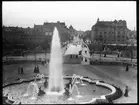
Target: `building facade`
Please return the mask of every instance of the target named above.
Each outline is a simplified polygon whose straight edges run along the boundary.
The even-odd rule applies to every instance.
[[[118,20],[110,21],[100,21],[98,17],[97,23],[96,24],[92,26],[91,33],[91,39],[96,40],[94,41],[100,42],[106,44],[124,44],[128,43],[128,35],[130,31],[127,27],[126,21],[125,20],[121,20],[117,21]]]
[[[66,40],[70,37],[71,34],[69,30],[66,26],[64,22],[58,22],[60,21],[53,23],[44,22],[44,24],[40,25],[35,25],[35,23],[33,28],[28,27],[28,28],[11,27],[3,27],[3,40],[6,45],[6,43],[13,44],[24,44],[28,46],[31,45],[36,45],[34,44],[38,45],[42,43],[46,38],[51,39],[50,37],[53,35],[54,26],[55,28],[56,26],[59,32],[60,36],[62,42]],[[51,41],[50,39],[49,41]]]
[[[34,27],[32,31],[32,34],[45,35],[51,35],[49,36],[53,35],[54,26],[55,28],[56,26],[60,34],[63,33],[70,33],[69,29],[67,28],[64,22],[62,22],[56,21],[58,22],[53,23],[55,22],[44,22],[43,25],[35,25],[34,23]]]

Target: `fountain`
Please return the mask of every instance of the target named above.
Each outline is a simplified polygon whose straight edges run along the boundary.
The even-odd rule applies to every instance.
[[[3,86],[4,91],[8,90],[8,93],[3,93],[8,95],[4,97],[8,97],[9,101],[10,100],[9,95],[11,96],[18,91],[18,95],[21,95],[18,97],[14,95],[13,100],[15,101],[14,104],[26,104],[30,103],[35,104],[59,104],[63,103],[67,104],[68,102],[84,104],[95,103],[97,99],[98,100],[105,100],[110,99],[110,98],[115,96],[116,92],[116,88],[113,86],[103,82],[97,81],[91,80],[93,79],[83,77],[75,74],[72,75],[74,76],[63,76],[63,71],[62,62],[63,62],[59,34],[57,28],[56,29],[55,27],[54,32],[52,39],[51,51],[49,67],[49,76],[45,76],[42,74],[37,74],[37,76],[31,80],[26,78],[27,79],[21,79],[15,82],[9,83],[4,83]],[[39,90],[42,86],[45,87],[42,91],[43,91],[44,95],[38,95],[38,93],[41,93]],[[69,84],[67,88],[63,88],[66,86],[64,86],[66,81],[71,81],[67,84]],[[91,95],[88,95],[82,94],[82,91],[84,91],[89,94],[91,93]],[[13,87],[11,90],[9,90],[5,87],[11,87],[9,86]],[[97,96],[97,98],[92,95],[97,94],[98,94],[99,98]],[[24,91],[26,87],[25,85],[27,85],[27,90],[25,93]],[[100,93],[103,89],[105,93],[105,94]],[[77,90],[77,94],[75,94],[73,90]],[[92,90],[96,90],[96,88],[97,86],[97,91],[93,91],[93,93],[92,94]],[[48,86],[47,88],[47,84],[46,80],[48,80]],[[86,88],[90,87],[91,89],[91,91],[88,89]],[[16,87],[20,86],[22,87],[18,88]],[[91,88],[93,85],[95,88]],[[67,92],[69,94],[63,94]],[[30,98],[26,98],[29,96],[31,96]],[[30,83],[25,83],[25,81],[28,82]],[[65,97],[61,99],[60,98],[60,97]],[[78,99],[82,99],[80,100],[77,102]],[[12,94],[7,94],[11,92]],[[44,85],[46,82],[46,86]],[[82,89],[83,87],[83,90],[79,90]],[[101,91],[98,90],[101,89]],[[12,92],[15,91],[14,93]],[[26,94],[21,94],[24,93]]]
[[[44,75],[42,74],[37,74],[33,82],[30,82],[27,88],[27,92],[22,96],[26,97],[30,95],[32,95],[32,98],[30,99],[38,99],[36,97],[39,91],[39,88],[38,83],[42,84],[43,83],[45,82],[44,77]],[[41,79],[40,80],[37,84],[37,79]]]
[[[81,83],[80,82],[78,77],[80,77],[78,75],[74,74],[73,75],[72,80],[72,84],[76,83],[77,84]]]
[[[69,88],[70,94],[70,98],[69,96],[68,100],[73,100],[73,98],[71,97],[71,93],[72,94],[74,89],[76,89],[77,92],[77,96],[75,97],[79,98],[83,97],[81,96],[78,88],[76,84],[73,84],[73,86],[70,85],[70,90]]]
[[[31,99],[36,99],[36,97],[39,91],[37,83],[33,82],[30,82],[28,86],[27,91],[23,96],[26,97],[30,95],[32,95]]]
[[[48,89],[47,93],[50,94],[63,94],[64,92],[64,86],[63,77],[63,73],[62,60],[63,62],[62,58],[62,54],[59,35],[57,28],[56,29],[55,27],[53,36],[52,40],[51,51],[50,59],[49,70],[49,76]]]
[[[85,86],[87,84],[84,84],[82,80],[83,78],[84,77],[74,74],[73,73],[72,80],[72,84],[76,83],[77,84],[81,83],[82,86]]]
[[[80,82],[82,86],[86,86],[87,85],[83,83],[83,78],[84,77],[80,76]]]

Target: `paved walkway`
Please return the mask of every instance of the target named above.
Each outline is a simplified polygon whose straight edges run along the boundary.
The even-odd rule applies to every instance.
[[[111,62],[112,61],[117,61],[118,62],[119,61],[131,63],[131,59],[129,58],[118,57],[120,58],[116,57],[118,56],[112,55],[107,55],[107,57],[103,57],[103,55],[101,56],[101,60],[100,58],[100,54],[93,54],[91,57],[92,60],[98,60]],[[16,60],[35,60],[35,55],[33,54],[31,55],[26,56],[28,57],[18,56],[8,56],[7,58],[9,59]],[[50,53],[47,53],[46,55],[43,53],[39,54],[36,54],[36,59],[39,60],[41,58],[43,61],[46,57],[46,59],[50,59]],[[132,59],[133,64],[134,63],[137,63],[137,59]],[[6,57],[4,57],[3,58],[4,62],[6,60]]]

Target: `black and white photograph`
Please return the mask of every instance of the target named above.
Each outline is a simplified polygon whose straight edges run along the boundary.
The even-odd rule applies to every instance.
[[[100,104],[118,104],[137,103],[138,94],[137,87],[137,12],[136,1],[2,1],[2,99],[2,103],[10,105],[15,104],[19,105],[24,104]]]

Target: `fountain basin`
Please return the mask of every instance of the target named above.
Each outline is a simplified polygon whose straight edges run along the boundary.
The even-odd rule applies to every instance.
[[[34,80],[34,77],[32,78],[22,80],[14,81],[11,83],[7,83],[3,85],[3,91],[5,95],[7,90],[8,91],[10,92],[7,92],[9,96],[12,96],[14,101],[16,101],[12,104],[17,103],[26,104],[30,103],[35,104],[53,104],[60,104],[64,103],[66,104],[70,103],[75,104],[75,103],[80,104],[85,104],[94,103],[98,100],[107,100],[107,98],[113,97],[116,92],[117,91],[115,87],[107,83],[104,83],[98,80],[91,80],[93,79],[83,77],[82,80],[86,86],[83,86],[79,84],[76,85],[78,86],[80,93],[80,95],[77,95],[76,91],[73,91],[72,97],[68,97],[64,95],[64,92],[59,92],[61,93],[55,92],[47,92],[47,88],[46,90],[46,94],[45,95],[41,97],[37,97],[37,99],[32,101],[29,97],[23,97],[23,93],[24,94],[29,83]],[[73,78],[71,77],[73,76],[64,76],[64,83],[66,83]],[[47,79],[50,77],[46,76],[45,75],[45,79]],[[68,98],[71,99],[69,98],[74,99],[72,100],[68,100]],[[82,97],[77,97],[80,96]],[[39,80],[38,78],[37,80]],[[96,91],[93,91],[94,90]]]

